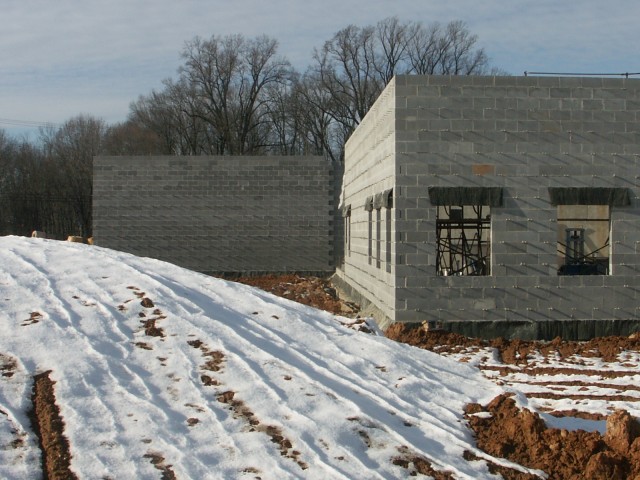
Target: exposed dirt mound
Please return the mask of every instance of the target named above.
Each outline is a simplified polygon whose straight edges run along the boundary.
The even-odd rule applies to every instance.
[[[462,335],[436,330],[428,330],[421,325],[412,324],[394,323],[385,332],[385,336],[396,341],[404,343],[435,352],[439,352],[445,350],[449,352],[454,351],[461,351],[469,347],[480,346],[478,347],[489,346],[488,341],[466,337]]]
[[[634,479],[640,476],[640,424],[626,412],[617,412],[609,417],[605,437],[597,432],[571,431],[548,428],[537,413],[518,409],[514,400],[505,394],[495,399],[485,407],[473,403],[467,407],[466,416],[476,436],[478,447],[493,456],[505,458],[525,466],[547,472],[550,480],[576,480],[580,479],[601,480]],[[502,472],[503,476],[508,480],[517,476],[511,477],[508,472]]]
[[[286,274],[284,275],[275,275],[253,276],[236,278],[232,280],[262,289],[275,295],[336,314],[348,316],[359,312],[359,306],[353,303],[341,300],[328,279],[311,276],[302,276],[295,274]]]
[[[635,334],[628,337],[611,336],[595,338],[586,342],[565,341],[558,337],[549,342],[497,339],[490,342],[491,346],[499,349],[503,362],[514,364],[527,363],[527,358],[533,353],[539,353],[543,356],[547,356],[552,353],[556,355],[561,359],[577,356],[589,358],[596,357],[608,362],[614,362],[623,351],[640,351],[640,335]]]
[[[148,458],[153,465],[158,470],[162,473],[161,480],[177,480],[176,476],[172,469],[171,470],[172,465],[165,465],[165,458],[160,453],[156,452],[149,452],[142,456]]]

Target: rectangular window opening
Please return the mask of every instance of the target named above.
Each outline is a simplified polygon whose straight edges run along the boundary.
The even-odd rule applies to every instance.
[[[391,228],[391,208],[387,208],[385,211],[385,226],[386,228],[385,251],[386,271],[390,273],[391,271],[391,237],[392,233]]]
[[[609,275],[610,243],[610,205],[580,205],[574,204],[572,205],[557,205],[557,257],[558,275]]]
[[[372,227],[373,219],[373,211],[369,209],[368,214],[368,262],[370,266],[372,263],[372,258],[373,254],[372,250],[373,246],[373,225]]]
[[[344,223],[344,228],[345,248],[347,256],[351,256],[351,210],[350,206],[345,210]]]
[[[448,276],[490,276],[491,222],[489,205],[441,205],[437,208],[436,229],[437,244],[436,261],[437,275]]]
[[[381,210],[379,207],[376,211],[376,268],[381,268]]]

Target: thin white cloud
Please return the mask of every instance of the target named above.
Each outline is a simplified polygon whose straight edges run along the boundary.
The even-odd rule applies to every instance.
[[[459,0],[444,2],[433,0],[401,0],[391,3],[380,0],[326,0],[322,2],[305,2],[301,0],[182,0],[178,2],[166,0],[86,0],[6,0],[3,4],[3,27],[0,31],[0,118],[61,122],[79,113],[90,113],[111,122],[125,120],[130,102],[160,86],[162,79],[175,76],[184,43],[197,35],[204,37],[241,33],[247,36],[266,34],[279,39],[281,52],[300,70],[309,64],[313,48],[318,47],[334,33],[348,24],[368,25],[394,14],[405,20],[446,22],[459,19],[465,21],[484,47],[495,65],[513,74],[521,74],[525,70],[574,71],[635,71],[640,69],[640,62],[634,42],[640,5],[636,0],[561,2],[554,0],[483,1]]]

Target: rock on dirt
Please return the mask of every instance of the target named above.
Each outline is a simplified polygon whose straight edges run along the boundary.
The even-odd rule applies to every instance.
[[[501,395],[484,407],[477,404],[467,405],[466,418],[475,434],[478,447],[493,456],[504,458],[528,467],[541,470],[549,474],[549,480],[620,480],[640,478],[640,439],[639,432],[640,424],[626,412],[617,412],[609,417],[605,437],[597,432],[587,432],[582,430],[570,431],[547,427],[538,414],[525,409],[519,409],[514,400],[507,395]],[[513,478],[507,473],[503,473],[505,479]]]
[[[608,479],[620,480],[627,479],[640,480],[640,423],[627,412],[619,410],[607,416],[605,435],[581,430],[571,431],[548,427],[537,413],[518,408],[514,400],[507,395],[501,395],[485,406],[474,404],[467,406],[466,418],[475,434],[478,447],[491,455],[508,459],[524,466],[547,472],[549,480]],[[499,339],[489,340],[476,339],[441,331],[429,331],[419,325],[393,324],[385,333],[389,338],[446,355],[455,354],[475,348],[495,349],[499,361],[514,367],[505,366],[500,379],[504,381],[504,373],[515,367],[521,375],[529,368],[551,376],[560,369],[542,365],[536,365],[536,361],[552,357],[557,360],[597,358],[604,362],[617,362],[623,352],[640,352],[639,336],[597,338],[587,342],[571,342],[557,338],[549,342]],[[522,480],[532,478],[519,472],[508,470],[498,470],[505,480]],[[582,412],[575,411],[575,416],[582,416]],[[580,399],[589,398],[585,393]],[[577,370],[585,374],[589,370]],[[602,376],[612,372],[603,371]],[[616,386],[620,391],[624,386]]]

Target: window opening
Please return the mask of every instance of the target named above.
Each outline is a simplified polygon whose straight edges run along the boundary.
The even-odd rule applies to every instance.
[[[391,228],[391,207],[387,207],[385,213],[386,232],[385,247],[386,272],[391,272],[391,233],[392,235]]]
[[[372,224],[373,218],[373,211],[369,209],[368,214],[368,262],[371,266],[372,262],[372,252],[373,236],[372,238],[373,232]]]
[[[437,237],[437,246],[436,261],[437,275],[478,276],[490,275],[490,223],[490,207],[486,205],[446,205],[437,207],[436,231]]]
[[[345,249],[348,257],[351,253],[351,207],[347,206],[345,209],[344,218],[345,240]]]
[[[376,268],[381,268],[381,210],[379,207],[376,211]]]
[[[374,207],[373,205],[374,201],[374,196],[370,196],[366,198],[364,207],[368,214],[368,264],[371,265],[372,263],[372,247],[373,237],[372,239],[373,232],[372,228],[373,214],[372,212]]]
[[[558,231],[557,236],[558,268],[557,275],[609,275],[610,243],[610,207],[606,205],[557,205]]]

